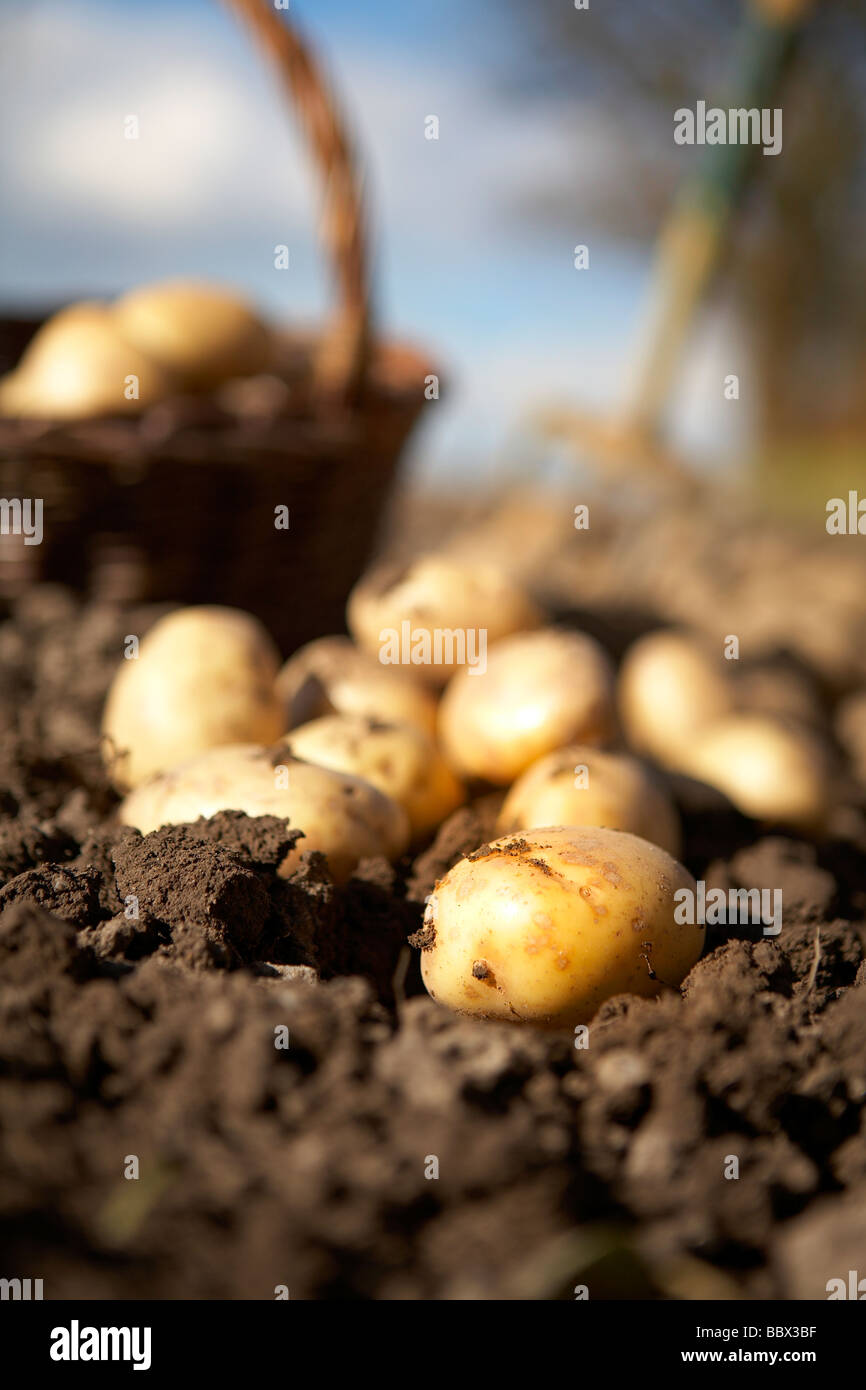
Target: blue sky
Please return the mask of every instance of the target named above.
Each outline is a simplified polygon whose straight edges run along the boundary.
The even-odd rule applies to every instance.
[[[519,211],[520,197],[567,180],[580,192],[616,172],[617,144],[607,114],[563,93],[521,104],[507,89],[524,37],[512,24],[505,1],[292,0],[292,9],[332,73],[364,159],[375,220],[377,308],[386,330],[428,346],[450,386],[428,414],[410,463],[418,476],[440,480],[470,468],[480,477],[496,475],[531,409],[555,399],[601,410],[623,395],[647,281],[648,257],[589,225],[538,225]],[[130,284],[175,274],[205,275],[241,285],[275,317],[315,317],[328,303],[328,283],[315,246],[316,192],[305,157],[272,83],[233,19],[215,0],[33,0],[25,7],[4,4],[2,14],[3,174],[7,210],[0,251],[0,292],[6,303],[22,304],[117,292]],[[710,455],[736,446],[748,409],[738,412],[736,431],[717,384],[721,376],[741,366],[732,325],[712,319],[696,342],[679,397],[678,433],[685,442]],[[571,249],[580,240],[591,246],[591,270],[573,270]],[[120,132],[126,113],[140,116],[141,140],[123,142]],[[273,245],[290,245],[290,271],[273,271]],[[423,118],[433,112],[441,119],[439,142],[423,139]]]

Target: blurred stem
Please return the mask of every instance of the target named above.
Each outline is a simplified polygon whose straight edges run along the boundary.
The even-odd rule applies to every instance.
[[[705,145],[695,172],[684,184],[659,238],[654,267],[646,333],[634,390],[625,412],[628,430],[646,438],[657,438],[693,317],[720,262],[732,218],[746,188],[762,146],[745,144]],[[724,108],[769,108],[784,74],[793,59],[804,22],[815,0],[753,0],[741,27],[731,88],[718,105]]]

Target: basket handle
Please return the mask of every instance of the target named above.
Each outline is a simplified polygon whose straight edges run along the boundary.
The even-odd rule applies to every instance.
[[[321,234],[335,273],[341,303],[334,323],[315,361],[319,387],[348,404],[356,401],[363,391],[368,366],[372,333],[364,206],[354,152],[330,88],[294,26],[276,12],[270,0],[225,0],[264,52],[274,69],[300,120],[324,185],[324,200]]]

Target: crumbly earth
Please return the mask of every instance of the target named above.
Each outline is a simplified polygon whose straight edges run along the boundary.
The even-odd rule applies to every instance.
[[[584,1284],[593,1298],[824,1298],[826,1281],[862,1266],[866,1244],[866,840],[861,809],[850,796],[827,841],[818,846],[746,822],[719,796],[683,778],[670,779],[685,821],[687,866],[713,886],[782,889],[786,922],[778,938],[749,927],[717,927],[683,987],[652,1002],[621,996],[602,1007],[587,1042],[450,1016],[422,993],[417,950],[408,945],[437,876],[492,836],[498,797],[480,794],[410,863],[366,862],[343,889],[313,853],[286,882],[275,871],[297,831],[278,820],[231,813],[144,837],[113,823],[114,798],[101,773],[96,736],[102,699],[126,632],[142,633],[159,612],[78,605],[61,590],[33,591],[0,628],[0,1236],[4,1276],[41,1276],[47,1298],[267,1298],[284,1285],[292,1298],[449,1299],[569,1298]]]

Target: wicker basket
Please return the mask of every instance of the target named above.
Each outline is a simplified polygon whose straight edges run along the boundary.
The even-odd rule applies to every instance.
[[[139,415],[70,423],[0,419],[0,497],[43,499],[43,544],[25,545],[22,535],[0,534],[0,594],[9,599],[35,582],[48,579],[106,599],[227,603],[260,615],[285,651],[309,638],[342,628],[345,597],[369,557],[398,460],[424,399],[428,361],[411,349],[373,343],[362,210],[355,165],[331,97],[298,36],[266,0],[229,0],[273,62],[309,137],[327,191],[322,231],[340,290],[340,313],[319,335],[284,335],[286,378],[295,384],[278,406],[231,412],[214,397],[176,399]],[[0,322],[0,358],[4,369],[14,363],[39,321],[18,319]],[[289,507],[289,530],[274,527],[275,507]]]

